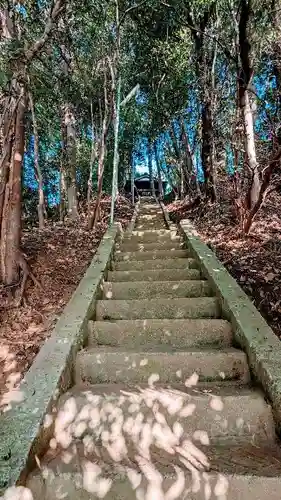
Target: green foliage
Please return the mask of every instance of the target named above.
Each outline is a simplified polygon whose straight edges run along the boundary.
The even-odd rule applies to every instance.
[[[120,0],[120,63],[118,68],[122,81],[122,100],[137,83],[141,89],[138,101],[132,99],[121,111],[119,151],[119,182],[121,187],[129,175],[132,156],[135,147],[142,137],[149,137],[153,142],[169,130],[173,121],[181,117],[185,119],[190,134],[195,131],[195,143],[200,145],[200,107],[202,103],[202,88],[210,89],[210,75],[205,69],[217,50],[217,55],[213,70],[213,82],[215,146],[219,156],[224,151],[226,143],[231,141],[235,119],[237,67],[235,20],[239,17],[240,0],[170,0],[166,2],[159,0],[136,1]],[[91,103],[96,134],[100,134],[102,118],[100,111],[104,109],[103,62],[108,66],[109,59],[114,64],[116,53],[116,2],[112,0],[67,2],[67,8],[41,53],[28,66],[26,84],[34,98],[40,143],[40,159],[45,183],[57,176],[60,168],[61,117],[63,106],[67,103],[72,105],[76,121],[77,143],[77,174],[80,196],[86,198],[91,151]],[[43,34],[52,1],[39,2],[24,1],[24,11],[11,6],[18,36],[0,39],[0,89],[3,96],[7,90],[16,62],[22,59],[26,50]],[[278,26],[274,25],[275,19],[265,0],[254,0],[252,9],[249,35],[251,44],[253,64],[256,71],[268,73],[267,83],[274,77],[274,63],[276,56],[276,42],[281,40]],[[113,127],[111,123],[108,136],[105,167],[104,190],[110,193],[112,178],[113,148]],[[162,148],[170,167],[170,175],[177,179],[176,165],[178,160],[172,147],[167,145]],[[266,103],[259,101],[274,122],[272,108],[266,105],[276,101],[276,92],[269,83],[264,99]],[[196,37],[202,35],[202,56],[199,71]],[[32,133],[31,114],[27,111],[27,144]],[[93,186],[95,191],[97,184],[97,160],[93,169]],[[57,151],[57,162],[47,157],[51,148]],[[111,77],[108,69],[108,95],[111,100]],[[193,113],[187,113],[185,109],[191,109]],[[179,147],[183,152],[183,145],[179,142]],[[208,21],[204,24],[207,13]]]

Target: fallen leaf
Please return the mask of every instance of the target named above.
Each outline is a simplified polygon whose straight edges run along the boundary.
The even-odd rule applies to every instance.
[[[268,282],[272,281],[275,277],[276,275],[273,273],[271,272],[267,274],[267,276],[266,274],[264,278],[266,282]]]

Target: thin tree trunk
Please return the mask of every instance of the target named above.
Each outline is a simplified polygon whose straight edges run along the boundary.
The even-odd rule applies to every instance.
[[[196,57],[196,73],[200,88],[200,94],[202,106],[201,116],[202,140],[202,147],[201,151],[202,167],[204,175],[205,196],[215,202],[216,197],[216,193],[213,156],[214,148],[213,124],[212,101],[213,96],[211,90],[211,99],[209,95],[212,71],[212,61],[207,58],[207,50],[204,46],[205,38],[205,32],[208,24],[213,17],[216,11],[216,2],[210,2],[203,11],[197,27],[191,14],[187,14],[189,24],[192,26],[192,34],[194,41]]]
[[[92,138],[91,153],[90,160],[89,175],[88,182],[87,197],[88,213],[88,217],[90,213],[90,205],[92,197],[93,177],[93,170],[95,162],[97,157],[98,147],[98,141],[96,136],[95,138],[95,129],[94,122],[93,109],[93,105],[91,101],[91,126]]]
[[[132,203],[134,206],[135,202],[135,184],[134,173],[135,175],[134,169],[134,165],[132,160],[131,167],[131,191]]]
[[[181,190],[180,188],[181,170],[181,166],[176,164],[173,169],[172,176],[171,175],[171,171],[170,173],[168,167],[167,170],[167,177],[169,182],[173,188],[174,193],[175,191],[175,199],[176,201]],[[169,141],[168,142],[168,146],[169,156],[171,158],[173,158],[173,152],[175,152],[175,148],[173,146],[173,151]],[[180,163],[180,158],[177,157],[178,161],[177,163]],[[171,135],[170,133],[169,135],[173,143],[173,138],[172,140]],[[175,184],[177,188],[177,190],[174,189],[174,188]]]
[[[91,229],[95,229],[97,223],[100,217],[100,205],[102,194],[103,181],[104,169],[104,164],[106,153],[106,137],[104,133],[103,132],[101,143],[99,159],[99,170],[100,174],[99,174],[97,190],[97,195],[95,207],[93,215],[90,219],[89,228]]]
[[[256,155],[255,142],[253,117],[249,95],[248,91],[245,91],[241,105],[243,116],[244,121],[245,139],[246,152],[248,163],[252,173],[251,187],[250,192],[249,208],[251,208],[255,205],[257,201],[259,196],[260,184],[260,180]]]
[[[276,81],[276,85],[277,103],[278,107],[277,112],[277,140],[279,145],[281,145],[281,19],[280,4],[280,0],[272,0],[271,5],[271,20],[274,32],[274,36],[272,42],[272,58],[273,70],[275,75]]]
[[[114,211],[116,199],[118,195],[118,174],[119,154],[118,150],[119,136],[120,109],[121,87],[121,78],[119,75],[118,78],[116,93],[113,98],[114,100],[114,150],[113,166],[112,187],[112,195],[111,206],[110,223],[112,224],[114,220]]]
[[[38,206],[37,206],[39,225],[39,229],[43,229],[45,225],[44,213],[45,211],[45,205],[43,185],[43,179],[41,170],[39,162],[39,140],[38,129],[35,111],[35,108],[33,100],[32,94],[33,93],[29,92],[29,99],[32,117],[33,124],[34,146],[34,159],[35,173],[36,179],[38,183]]]
[[[206,196],[209,199],[213,202],[216,200],[216,189],[214,173],[213,142],[214,142],[213,131],[212,104],[208,99],[204,102],[203,100],[202,110],[202,114],[201,118],[202,122],[202,165],[204,176],[204,180]]]
[[[4,284],[10,285],[19,281],[19,272],[18,255],[20,247],[21,231],[21,183],[22,165],[24,153],[25,132],[24,125],[24,119],[26,104],[26,96],[24,87],[14,80],[13,88],[18,92],[15,94],[20,96],[18,103],[15,107],[14,117],[10,126],[13,136],[13,146],[11,150],[11,155],[9,159],[6,156],[6,161],[9,162],[9,170],[8,181],[5,187],[5,197],[3,207],[1,230],[1,243],[0,247],[1,259],[1,273]]]
[[[158,179],[159,188],[160,198],[163,199],[164,197],[164,193],[162,180],[161,173],[160,161],[157,148],[157,144],[155,140],[154,145],[154,150],[156,163],[157,167]]]
[[[114,55],[115,63],[115,69],[110,63],[110,67],[112,78],[112,87],[113,109],[114,131],[114,153],[113,162],[112,185],[112,193],[110,217],[110,223],[113,225],[115,204],[118,194],[118,177],[119,155],[118,146],[119,148],[119,128],[120,114],[121,92],[120,56],[121,41],[120,22],[119,1],[115,0],[116,41],[115,56]]]
[[[70,217],[74,220],[77,218],[78,214],[77,188],[76,183],[76,138],[75,123],[75,119],[71,105],[66,105],[65,110],[65,114],[64,119],[66,130],[66,152],[67,158],[66,181],[67,191],[68,213]]]
[[[66,145],[67,141],[66,132],[66,126],[64,122],[64,111],[62,107],[61,112],[61,141],[62,147],[61,145],[60,164],[60,221],[63,222],[64,220],[67,209],[67,199],[66,178],[66,166],[67,162]]]
[[[185,188],[185,192],[190,187],[193,170],[193,161],[192,154],[187,134],[185,128],[184,120],[182,118],[181,123],[181,134],[182,142],[184,146],[185,150],[185,163],[184,161],[185,167],[184,172]]]
[[[153,173],[152,164],[152,156],[151,145],[149,141],[148,143],[148,164],[149,172],[150,186],[152,194],[152,195],[154,198],[156,197],[155,190]]]
[[[241,8],[239,24],[239,45],[241,68],[238,78],[239,88],[239,103],[243,119],[244,127],[244,132],[245,146],[248,165],[252,174],[251,186],[249,194],[249,210],[256,204],[259,196],[260,182],[255,145],[254,122],[250,99],[248,89],[253,77],[253,70],[251,62],[250,51],[251,46],[249,41],[248,34],[251,12],[252,7],[251,0],[241,0]]]
[[[175,126],[173,122],[170,128],[172,142],[174,151],[175,151],[176,156],[179,161],[181,160],[181,153],[180,149],[178,145],[178,141],[176,135]]]
[[[107,69],[104,63],[104,112],[101,135],[100,144],[99,158],[98,165],[98,178],[97,195],[96,202],[93,214],[90,216],[88,224],[89,229],[93,229],[95,228],[100,216],[100,205],[102,194],[103,181],[104,169],[104,165],[106,154],[106,144],[108,131],[111,120],[111,117],[109,113],[109,108],[107,88]]]
[[[12,152],[13,130],[12,123],[11,123],[14,119],[14,114],[16,110],[11,104],[10,102],[7,102],[7,109],[3,117],[4,122],[3,133],[3,147],[1,159],[0,170],[0,229],[1,231],[1,226],[3,210],[5,198],[5,191],[9,176],[9,166]],[[17,106],[16,102],[14,105]]]

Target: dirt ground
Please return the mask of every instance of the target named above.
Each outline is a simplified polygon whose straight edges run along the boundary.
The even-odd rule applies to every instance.
[[[168,205],[168,209],[172,219],[176,221],[186,218],[191,219],[202,238],[215,252],[218,257],[252,300],[258,309],[277,335],[281,339],[281,196],[276,193],[272,193],[258,214],[249,236],[245,238],[241,234],[234,212],[230,196],[224,196],[218,205],[201,206],[186,211],[186,204],[179,202]]]
[[[101,220],[95,231],[88,231],[86,217],[81,215],[75,223],[70,222],[65,225],[49,222],[44,230],[40,231],[36,228],[23,230],[22,249],[26,256],[33,272],[42,288],[34,285],[29,278],[22,307],[14,307],[9,300],[9,290],[0,284],[0,395],[11,391],[29,368],[41,345],[50,334],[65,305],[74,291],[93,257],[104,233],[108,225],[108,216],[110,208],[110,198],[102,199]],[[120,198],[117,203],[116,220],[122,223],[123,229],[130,222],[133,212],[132,207],[127,200]],[[6,404],[5,397],[1,404]]]

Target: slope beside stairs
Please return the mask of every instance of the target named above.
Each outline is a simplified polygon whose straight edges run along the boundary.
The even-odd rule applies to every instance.
[[[166,229],[161,208],[155,204],[142,202],[134,231],[117,246],[111,268],[103,285],[100,300],[97,301],[95,318],[89,322],[88,346],[78,353],[75,369],[75,386],[61,397],[49,451],[36,471],[29,475],[27,486],[31,489],[35,500],[74,499],[81,500],[103,498],[107,500],[171,500],[178,499],[281,500],[281,455],[275,432],[272,412],[261,391],[252,384],[245,353],[233,346],[233,338],[230,324],[222,318],[219,304],[208,282],[202,279],[197,262],[190,258],[180,235]]]

